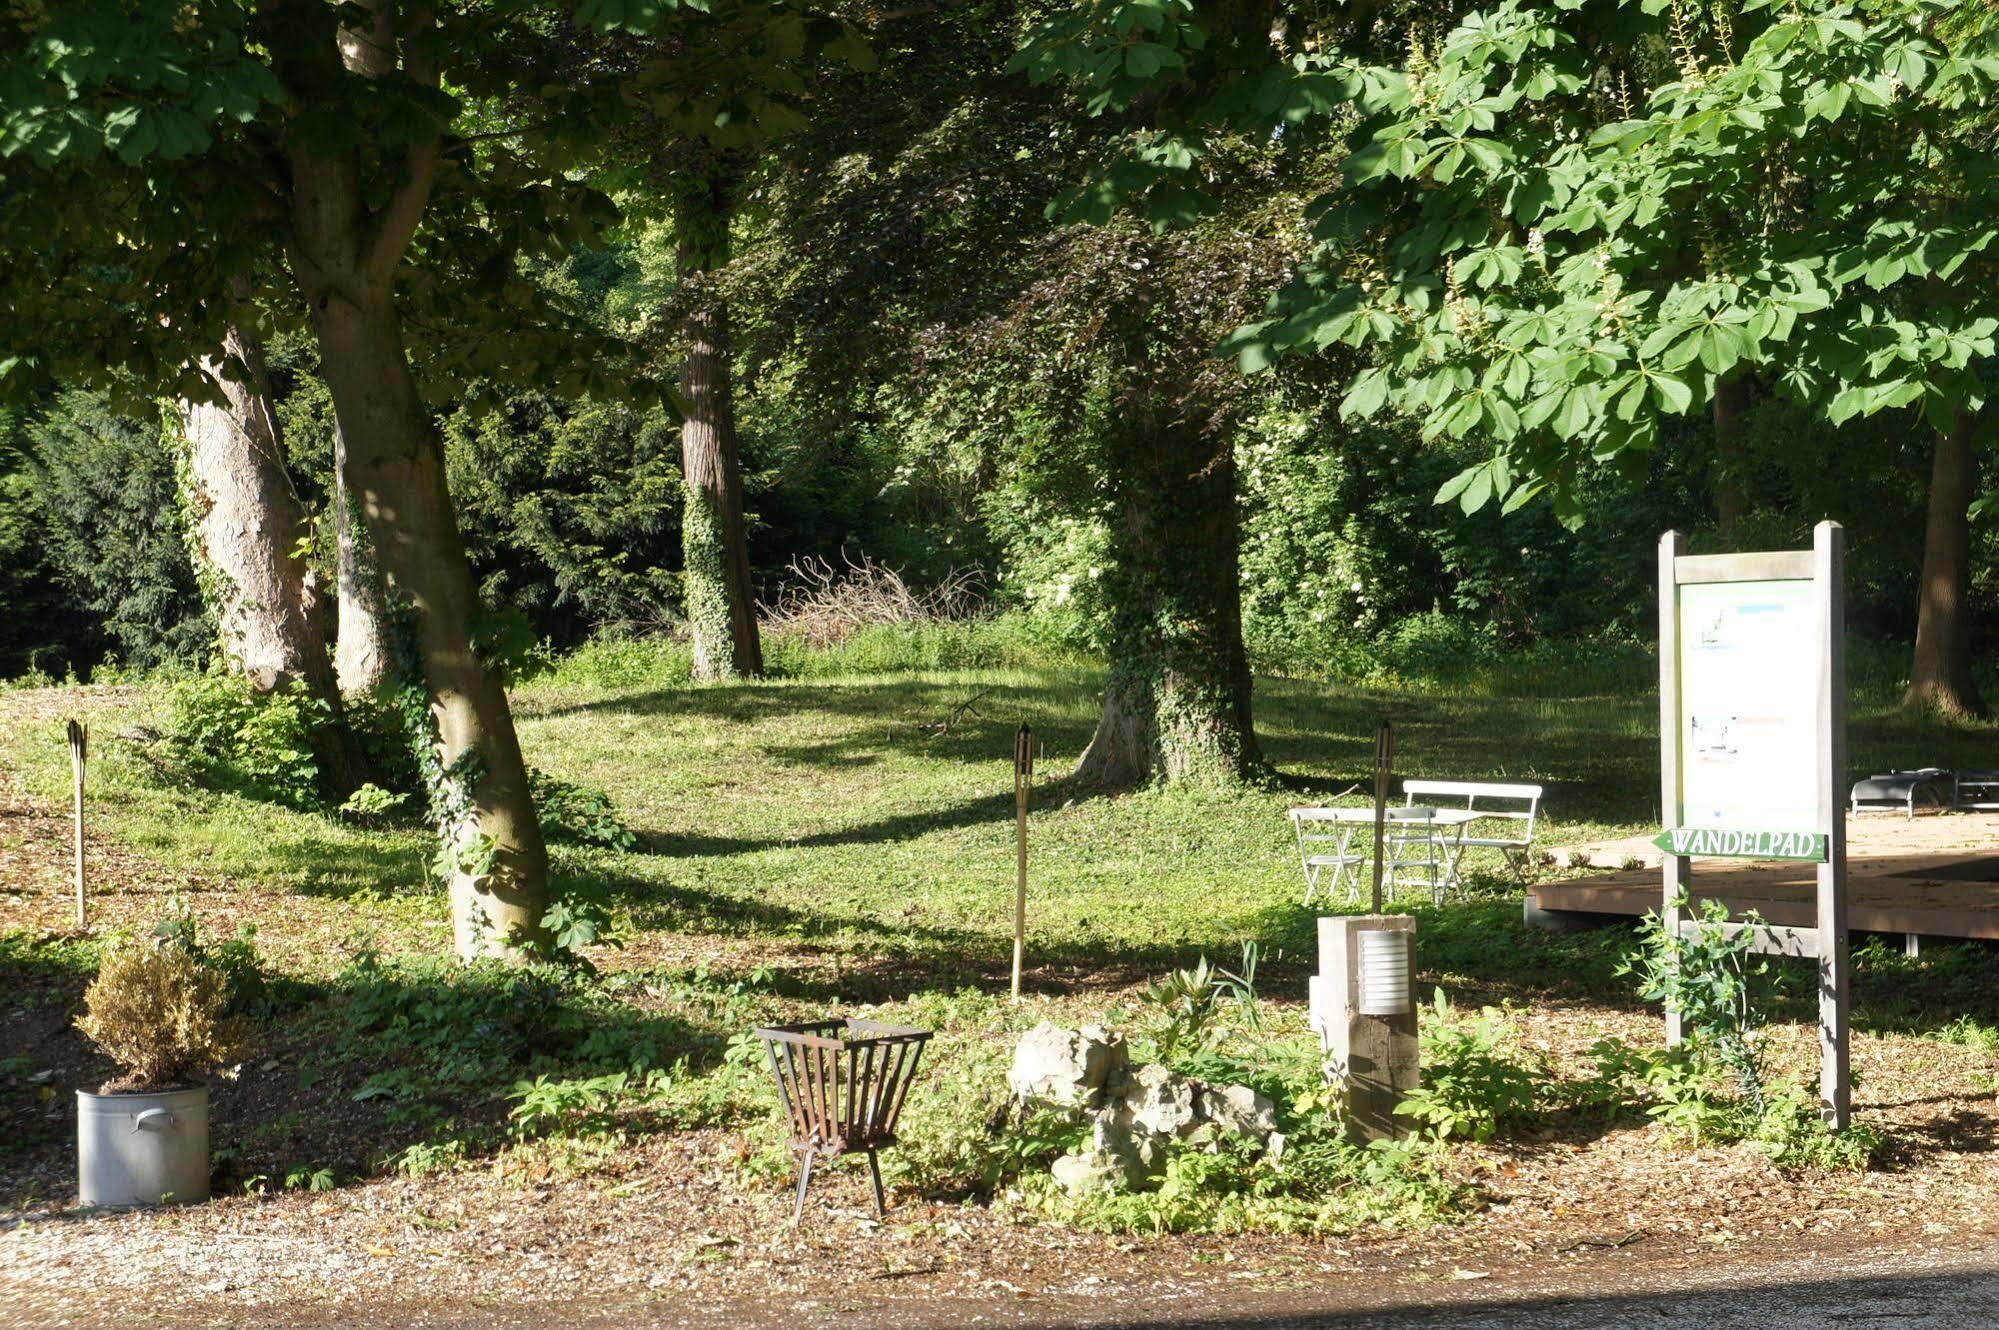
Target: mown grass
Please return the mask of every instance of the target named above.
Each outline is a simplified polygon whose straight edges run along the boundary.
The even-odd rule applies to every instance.
[[[1007,951],[1013,844],[1011,754],[1015,726],[1032,725],[1041,752],[1029,847],[1034,953],[1064,971],[1143,969],[1257,938],[1278,949],[1310,943],[1284,807],[1333,796],[1367,779],[1376,723],[1393,722],[1401,775],[1539,781],[1548,787],[1540,839],[1550,845],[1626,835],[1657,827],[1655,704],[1649,695],[1471,696],[1280,677],[1258,681],[1258,730],[1280,779],[1263,789],[1154,789],[1113,797],[1071,787],[1064,775],[1089,738],[1102,679],[1097,667],[994,630],[947,626],[937,632],[876,632],[872,645],[833,652],[803,675],[721,686],[686,682],[673,647],[634,644],[596,649],[514,690],[523,744],[533,765],[608,791],[640,838],[634,853],[558,849],[557,875],[602,892],[642,931],[776,935],[872,961],[921,961],[925,971],[971,977],[1000,965]],[[369,830],[228,795],[163,783],[132,744],[100,743],[92,790],[105,829],[166,867],[366,903],[362,915],[392,929],[440,918],[417,829]],[[1909,719],[1871,686],[1853,705],[1853,767],[1992,762],[1999,730]],[[0,756],[45,798],[62,795],[68,763],[51,719],[10,735]],[[1012,667],[889,670],[888,666],[970,656],[1011,659]],[[141,689],[120,720],[159,728],[157,694]]]

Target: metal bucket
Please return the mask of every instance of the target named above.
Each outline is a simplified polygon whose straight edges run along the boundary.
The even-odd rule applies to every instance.
[[[97,1094],[77,1091],[79,1203],[86,1206],[145,1206],[206,1201],[209,1197],[208,1087],[200,1087],[156,1093]]]

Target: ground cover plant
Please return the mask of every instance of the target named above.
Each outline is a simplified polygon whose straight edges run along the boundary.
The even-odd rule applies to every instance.
[[[1630,693],[1569,699],[1260,679],[1262,731],[1283,778],[1262,789],[1157,788],[1106,798],[1059,779],[1093,725],[1096,668],[1056,648],[1039,658],[1017,642],[1010,667],[831,672],[715,686],[623,667],[614,687],[563,661],[515,690],[529,762],[570,786],[602,792],[624,833],[556,840],[553,863],[563,891],[601,903],[603,927],[572,938],[573,963],[465,965],[448,957],[448,921],[420,827],[395,810],[371,818],[189,774],[159,760],[153,734],[176,703],[171,683],[0,696],[0,750],[11,807],[51,806],[68,780],[57,720],[79,707],[108,738],[94,764],[93,828],[105,847],[97,934],[67,936],[60,825],[0,844],[11,884],[0,947],[13,1056],[0,1103],[12,1125],[0,1164],[7,1205],[26,1218],[61,1204],[67,1160],[59,1108],[65,1087],[109,1072],[68,1025],[110,931],[198,946],[225,973],[258,1049],[216,1092],[218,1195],[337,1198],[403,1187],[427,1215],[468,1192],[649,1195],[659,1176],[690,1178],[711,1228],[737,1205],[781,1209],[792,1168],[753,1026],[850,1010],[939,1032],[885,1171],[896,1202],[982,1234],[1059,1230],[1156,1243],[1178,1233],[1344,1242],[1419,1226],[1468,1242],[1518,1223],[1530,1180],[1563,1176],[1588,1207],[1624,1204],[1565,1171],[1611,1151],[1626,1169],[1669,1170],[1691,1153],[1742,1149],[1782,1177],[1851,1176],[1870,1163],[1916,1174],[1975,1134],[1999,1028],[1993,957],[1975,945],[1855,953],[1862,1134],[1827,1138],[1799,1087],[1811,1066],[1809,985],[1758,990],[1762,1112],[1748,1113],[1730,1064],[1665,1054],[1656,1011],[1627,969],[1645,939],[1631,927],[1560,937],[1528,929],[1501,864],[1474,864],[1468,892],[1444,906],[1401,901],[1419,920],[1427,1082],[1403,1108],[1412,1136],[1396,1148],[1355,1148],[1338,1135],[1301,1004],[1314,941],[1282,809],[1344,790],[1365,770],[1377,718],[1393,716],[1405,771],[1547,781],[1550,845],[1639,830],[1650,807],[1653,707]],[[1288,1144],[1280,1161],[1214,1141],[1176,1149],[1146,1187],[1077,1199],[1049,1183],[1050,1162],[1076,1145],[1075,1122],[1009,1104],[1004,1075],[1013,1040],[1042,1019],[1109,1024],[1185,1075],[1251,1085],[1275,1103]],[[1030,834],[1029,1002],[1007,1004],[1012,729],[1024,719],[1047,751]],[[1906,719],[1862,681],[1856,699],[1855,748],[1957,759],[1988,742],[1986,730]],[[1953,1119],[1931,1117],[1910,1077],[1952,1084]],[[836,1165],[830,1195],[865,1184]]]

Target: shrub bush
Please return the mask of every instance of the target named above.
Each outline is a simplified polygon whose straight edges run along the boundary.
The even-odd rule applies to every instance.
[[[227,1015],[231,989],[227,975],[180,946],[125,942],[106,951],[97,976],[84,994],[86,1013],[76,1021],[79,1029],[120,1065],[125,1075],[103,1086],[104,1092],[168,1089],[190,1084],[207,1072],[237,1059],[246,1037],[242,1018]]]
[[[313,745],[314,731],[333,722],[328,709],[298,682],[264,694],[239,675],[213,673],[181,680],[170,687],[164,736],[173,753],[211,785],[250,797],[305,810],[323,805],[323,791]]]

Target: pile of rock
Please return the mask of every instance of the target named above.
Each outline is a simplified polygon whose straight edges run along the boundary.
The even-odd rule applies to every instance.
[[[1161,1169],[1168,1145],[1204,1136],[1210,1145],[1226,1135],[1245,1139],[1277,1157],[1285,1145],[1270,1101],[1246,1085],[1212,1086],[1154,1063],[1132,1066],[1123,1036],[1097,1026],[1067,1029],[1045,1022],[1021,1037],[1008,1078],[1013,1094],[1024,1100],[1071,1108],[1089,1120],[1092,1130],[1092,1148],[1056,1161],[1051,1173],[1070,1192],[1141,1186]]]

